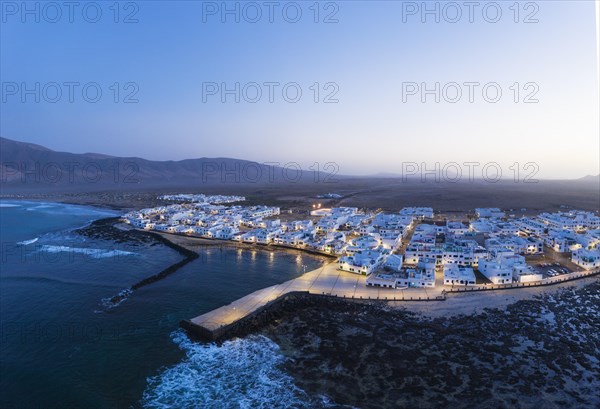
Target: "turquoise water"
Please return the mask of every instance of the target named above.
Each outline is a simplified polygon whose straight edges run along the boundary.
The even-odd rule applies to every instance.
[[[304,267],[314,269],[324,261],[320,258],[303,253],[275,252],[228,248],[207,248],[199,258],[165,279],[138,290],[122,304],[108,311],[102,308],[101,302],[141,279],[156,273],[182,258],[179,254],[166,246],[135,243],[120,243],[83,237],[73,231],[93,220],[116,215],[113,211],[63,204],[16,201],[2,201],[0,205],[0,239],[2,243],[0,278],[1,345],[0,350],[0,408],[15,408],[244,407],[310,407],[327,405],[297,389],[289,376],[279,370],[282,358],[275,343],[259,335],[226,343],[221,346],[192,343],[178,327],[179,322],[228,303],[254,290],[285,281],[301,274]]]

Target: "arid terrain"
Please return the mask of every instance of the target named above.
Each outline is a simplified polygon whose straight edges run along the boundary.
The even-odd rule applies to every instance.
[[[600,402],[597,392],[600,385],[600,281],[596,280],[584,287],[574,286],[544,293],[531,299],[518,301],[503,308],[485,308],[477,314],[463,315],[431,316],[383,306],[346,303],[340,300],[331,300],[327,309],[320,305],[308,305],[289,314],[265,330],[264,334],[274,340],[289,359],[284,367],[304,390],[328,396],[338,403],[364,408],[402,407],[411,408],[470,408],[474,407],[499,408],[597,408]]]
[[[316,202],[324,206],[348,206],[395,211],[408,206],[428,206],[450,215],[460,217],[478,207],[499,207],[517,215],[573,208],[595,211],[600,210],[600,175],[591,175],[571,180],[534,180],[514,182],[509,176],[496,182],[479,179],[460,178],[455,184],[437,175],[414,175],[403,177],[394,174],[371,176],[334,175],[303,169],[290,172],[287,168],[268,166],[245,160],[228,158],[201,158],[176,161],[154,161],[132,157],[117,157],[95,153],[78,154],[57,151],[38,145],[0,138],[0,198],[18,198],[56,201],[121,209],[136,209],[163,204],[157,197],[162,194],[191,193],[242,195],[247,198],[246,204],[274,205],[300,214],[307,213]],[[340,195],[335,199],[323,199],[316,197],[329,193]]]
[[[137,209],[166,203],[156,198],[162,194],[181,193],[230,194],[244,195],[247,199],[246,204],[276,205],[300,214],[309,212],[313,204],[320,203],[323,207],[334,206],[348,206],[395,211],[407,206],[429,206],[440,212],[460,217],[477,207],[497,207],[508,210],[517,216],[535,214],[541,211],[556,211],[571,208],[594,211],[600,210],[600,186],[591,181],[541,181],[529,184],[506,182],[491,183],[481,182],[446,183],[407,181],[400,179],[365,178],[341,179],[336,183],[281,183],[269,185],[235,184],[182,186],[178,187],[143,189],[126,185],[124,190],[78,191],[23,191],[11,189],[2,189],[2,197],[57,201],[121,209]],[[331,192],[341,194],[340,199],[320,199],[316,196]]]

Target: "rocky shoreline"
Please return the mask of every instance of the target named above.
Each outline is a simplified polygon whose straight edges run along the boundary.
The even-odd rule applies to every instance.
[[[271,316],[271,324],[260,331],[280,345],[282,353],[289,357],[284,369],[293,375],[299,387],[311,393],[330,396],[336,403],[364,408],[398,407],[414,408],[469,408],[474,407],[513,408],[565,407],[596,408],[600,403],[600,398],[597,393],[600,383],[600,279],[581,288],[570,287],[511,304],[505,309],[486,308],[481,314],[432,318],[376,303],[351,303],[330,298],[300,297],[279,306],[278,313]]]

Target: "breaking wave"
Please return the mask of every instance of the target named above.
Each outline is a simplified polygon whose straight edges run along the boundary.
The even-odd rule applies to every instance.
[[[29,211],[37,210],[42,209],[53,208],[56,206],[49,204],[42,204],[32,207],[27,208],[24,210]]]
[[[97,259],[112,257],[122,256],[135,255],[135,253],[127,251],[119,250],[112,250],[89,248],[78,248],[65,246],[47,245],[43,245],[40,250],[51,253],[67,252],[79,254],[84,254]]]
[[[37,237],[35,238],[30,240],[20,241],[22,242],[17,242],[18,245],[27,245],[32,244],[38,241],[39,237]]]
[[[266,337],[254,335],[247,338],[227,341],[220,345],[195,343],[188,338],[183,330],[172,333],[172,340],[187,354],[182,362],[165,370],[161,374],[148,378],[147,385],[141,402],[144,407],[161,409],[172,408],[260,408],[268,409],[279,408],[326,408],[339,406],[330,404],[326,398],[312,399],[302,390],[295,386],[291,377],[279,368],[286,358],[279,353],[279,346]]]

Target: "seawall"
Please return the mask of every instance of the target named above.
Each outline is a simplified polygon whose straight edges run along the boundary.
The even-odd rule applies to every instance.
[[[375,303],[375,300],[347,299],[343,299],[326,295],[309,293],[308,291],[294,291],[282,295],[258,308],[252,312],[237,320],[229,324],[212,329],[206,327],[195,323],[191,320],[181,320],[180,325],[192,338],[203,341],[216,342],[220,342],[233,338],[246,336],[297,310],[305,307],[308,303],[326,308],[334,303],[345,303],[349,302],[362,303]]]

